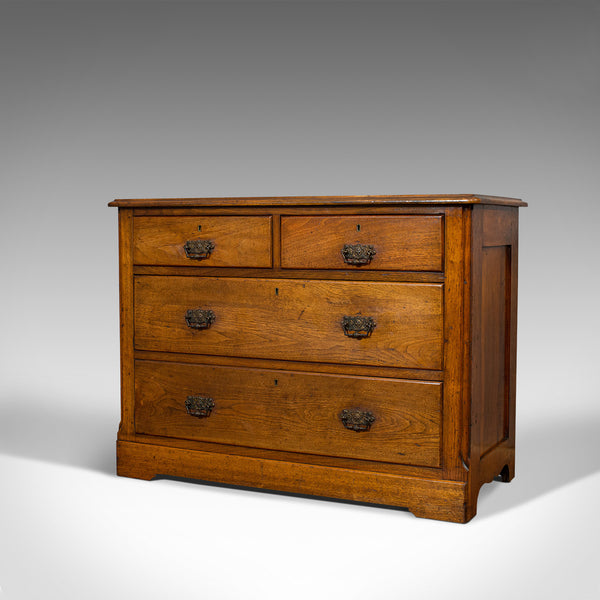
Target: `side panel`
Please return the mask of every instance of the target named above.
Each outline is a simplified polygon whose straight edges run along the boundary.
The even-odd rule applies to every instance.
[[[480,407],[483,417],[480,422],[481,429],[479,433],[481,455],[485,454],[508,437],[509,397],[508,378],[509,339],[510,283],[511,245],[483,247],[482,266],[482,307],[481,324],[482,330],[481,349],[483,360],[483,387]]]
[[[509,481],[514,475],[516,369],[517,281],[518,237],[518,209],[510,207],[489,207],[477,206],[472,209],[471,278],[471,376],[470,393],[471,413],[470,444],[470,507],[474,511],[479,487],[500,474],[504,481]]]

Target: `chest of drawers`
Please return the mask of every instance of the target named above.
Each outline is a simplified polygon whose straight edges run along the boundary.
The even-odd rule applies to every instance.
[[[165,475],[407,508],[418,516],[465,523],[475,515],[479,488],[497,476],[508,482],[514,474],[518,208],[527,205],[520,200],[480,195],[384,196],[116,200],[109,205],[119,207],[121,346],[121,417],[117,445],[117,474],[144,479]]]

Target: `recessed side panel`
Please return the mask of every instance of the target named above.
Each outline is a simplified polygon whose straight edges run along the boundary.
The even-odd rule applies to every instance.
[[[480,421],[481,431],[481,446],[483,454],[508,437],[508,399],[509,395],[508,378],[508,346],[510,291],[510,246],[483,247],[482,266],[482,325],[483,383],[482,398],[484,418]]]

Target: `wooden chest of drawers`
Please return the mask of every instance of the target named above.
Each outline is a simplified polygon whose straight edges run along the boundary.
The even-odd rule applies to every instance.
[[[117,474],[146,480],[160,474],[408,508],[418,516],[465,523],[475,515],[479,488],[497,475],[509,482],[514,473],[518,207],[527,205],[518,199],[474,195],[382,196],[115,200],[109,205],[119,207],[122,412],[117,444]]]

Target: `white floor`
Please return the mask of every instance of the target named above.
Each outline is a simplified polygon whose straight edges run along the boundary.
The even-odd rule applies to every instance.
[[[600,490],[600,423],[596,417],[524,422],[519,428],[517,478],[510,484],[495,482],[481,490],[478,515],[468,526],[417,519],[408,512],[212,486],[170,479],[147,482],[117,477],[114,472],[114,441],[117,417],[114,399],[80,402],[73,398],[32,400],[14,397],[0,402],[0,597],[12,600],[58,599],[62,600],[199,598],[224,599],[366,598],[370,600],[455,598],[496,600],[505,598],[597,600],[600,596],[597,572],[600,561],[600,522],[598,497]]]

